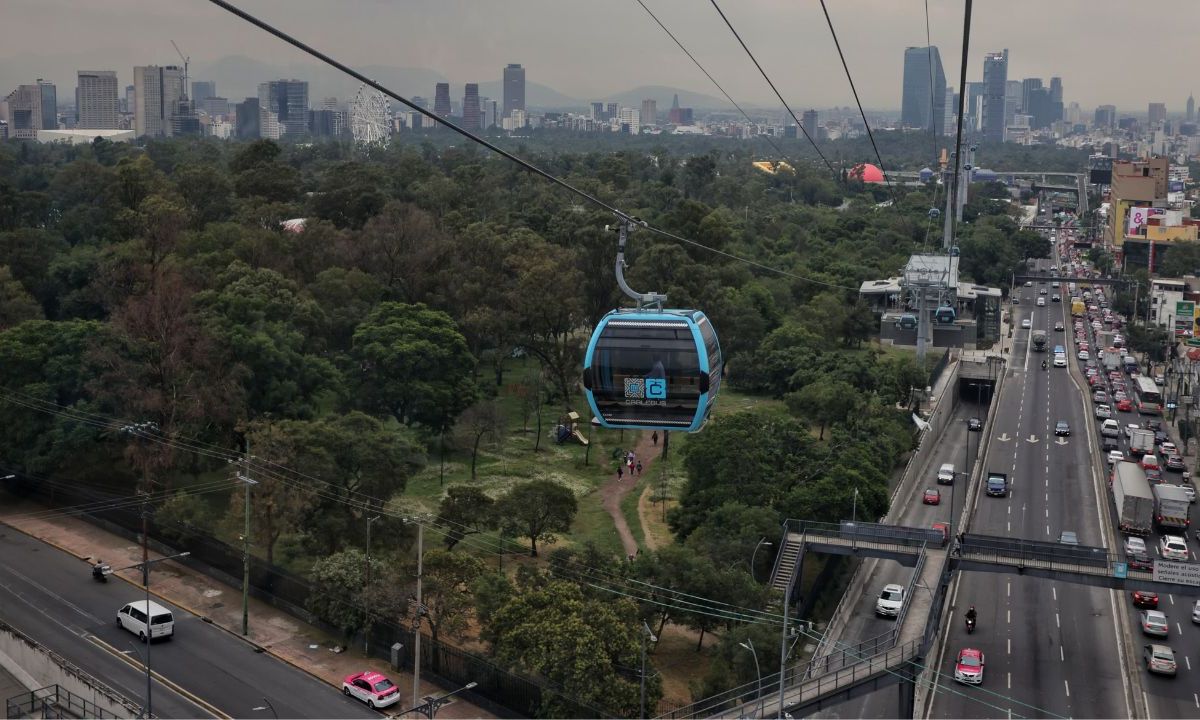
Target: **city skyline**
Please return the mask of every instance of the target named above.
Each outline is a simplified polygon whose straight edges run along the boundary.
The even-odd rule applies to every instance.
[[[500,6],[414,0],[402,8],[376,4],[348,17],[325,4],[306,0],[246,0],[245,7],[355,66],[375,64],[424,68],[443,74],[453,85],[496,80],[506,64],[520,60],[530,78],[579,100],[607,97],[641,85],[666,85],[705,94],[719,94],[638,6],[562,6],[542,0],[519,0]],[[79,68],[117,69],[121,83],[130,82],[129,67],[153,63],[164,65],[177,61],[170,39],[191,56],[193,68],[236,53],[269,63],[309,62],[295,50],[206,3],[160,5],[143,0],[115,0],[102,6],[75,6],[66,14],[64,0],[9,0],[0,11],[0,18],[33,26],[53,22],[53,42],[35,33],[19,33],[6,40],[5,56],[0,59],[0,81],[10,87],[40,76],[64,86]],[[1061,76],[1069,91],[1065,99],[1088,109],[1114,103],[1122,113],[1141,114],[1150,102],[1165,102],[1169,114],[1181,113],[1189,90],[1151,54],[1133,54],[1117,75],[1096,72],[1089,47],[1128,40],[1102,22],[1072,41],[1055,28],[1078,27],[1081,18],[1099,17],[1097,2],[1070,1],[1047,6],[1021,0],[1001,8],[976,7],[967,79],[978,82],[982,75],[980,48],[1010,48],[1009,78]],[[728,7],[726,12],[793,106],[840,107],[854,103],[847,84],[826,81],[839,62],[818,10],[753,0]],[[831,10],[865,106],[877,110],[899,110],[900,57],[907,46],[925,46],[924,14],[920,5],[846,0]],[[681,0],[661,0],[649,5],[740,102],[770,109],[779,105],[718,17]],[[951,0],[930,2],[931,44],[940,48],[949,86],[957,88],[962,8]],[[1184,68],[1200,60],[1200,50],[1185,42],[1183,22],[1158,30],[1156,45],[1172,47],[1174,67]],[[455,27],[457,34],[476,37],[481,51],[467,57],[436,44],[439,27]],[[626,56],[609,52],[614,27],[644,51]],[[1165,0],[1162,12],[1189,7],[1179,0]],[[1036,8],[1038,23],[1029,23],[1020,7]],[[125,11],[138,14],[138,24],[125,23]]]

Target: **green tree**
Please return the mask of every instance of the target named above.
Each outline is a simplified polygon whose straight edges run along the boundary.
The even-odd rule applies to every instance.
[[[812,420],[819,424],[819,440],[823,440],[826,428],[831,424],[845,422],[862,402],[855,388],[848,383],[841,381],[830,381],[820,380],[806,386],[797,392],[789,394],[785,399],[793,413]]]
[[[380,167],[356,161],[348,161],[335,164],[324,173],[318,191],[312,196],[311,205],[317,216],[331,221],[338,227],[360,228],[382,209],[387,200],[384,190],[386,186],[386,175]]]
[[[538,557],[537,542],[552,543],[557,541],[556,533],[568,532],[578,508],[577,500],[569,488],[548,479],[535,479],[514,485],[510,491],[498,500],[496,510],[502,530],[508,535],[528,538],[531,542],[530,557]]]
[[[748,569],[757,578],[766,580],[780,535],[780,516],[773,510],[766,507],[750,507],[738,502],[728,502],[715,509],[687,538],[686,544],[718,567]],[[752,568],[751,561],[757,562]]]
[[[498,525],[494,500],[477,487],[469,485],[455,485],[450,487],[439,505],[438,516],[435,522],[446,529],[445,541],[447,550],[451,550],[468,535],[475,534],[495,529]]]
[[[362,592],[365,588],[368,561],[365,553],[356,547],[342,551],[315,561],[310,573],[313,588],[306,601],[306,606],[317,618],[338,628],[346,639],[365,627],[366,617]],[[378,577],[384,566],[383,560],[373,556],[370,561],[372,575]]]
[[[492,640],[497,660],[515,670],[542,676],[561,689],[559,695],[545,695],[540,715],[547,717],[571,717],[601,715],[617,717],[635,717],[639,711],[639,682],[620,669],[639,667],[641,638],[636,606],[628,599],[600,600],[586,598],[579,587],[567,581],[541,578],[516,589],[505,604],[491,614],[486,630]],[[654,707],[661,695],[661,677],[648,664],[646,685],[647,707]]]
[[[211,533],[211,528],[216,518],[213,509],[205,499],[197,494],[178,489],[154,511],[155,523],[167,537],[174,539],[184,545],[194,539]]]
[[[27,320],[38,320],[43,319],[42,308],[26,290],[22,284],[14,278],[8,266],[0,265],[0,331],[18,325]]]
[[[424,555],[422,572],[423,584],[422,602],[426,607],[425,618],[429,625],[432,638],[435,642],[442,636],[461,637],[470,620],[473,606],[473,585],[485,572],[484,563],[476,556],[433,548]]]
[[[471,481],[477,480],[477,460],[481,442],[486,439],[493,444],[497,444],[504,438],[504,424],[505,420],[501,407],[494,397],[477,402],[466,409],[459,418],[455,431],[464,444],[469,444],[471,451]]]
[[[293,481],[284,473],[250,473],[255,484],[250,487],[252,520],[251,531],[254,544],[265,551],[267,563],[273,565],[275,561],[275,549],[281,536],[299,531],[306,514],[317,505],[319,489],[306,482]],[[246,434],[254,456],[265,462],[284,467],[296,467],[304,464],[307,458],[305,439],[296,432],[297,423],[293,421],[277,422],[258,422],[249,427]],[[240,484],[231,497],[226,520],[228,529],[243,532],[245,494],[248,486]]]
[[[779,674],[779,642],[778,633],[772,626],[760,624],[742,624],[734,627],[724,634],[716,645],[710,649],[711,660],[708,669],[694,691],[694,697],[710,697],[741,686],[751,686],[761,677],[766,687],[768,677]],[[742,698],[748,702],[752,696]]]
[[[354,380],[359,405],[372,411],[392,414],[401,424],[418,424],[438,430],[448,427],[457,416],[474,401],[476,389],[472,379],[475,363],[452,319],[444,313],[424,306],[388,302],[377,306],[354,332],[352,355],[359,369]]]

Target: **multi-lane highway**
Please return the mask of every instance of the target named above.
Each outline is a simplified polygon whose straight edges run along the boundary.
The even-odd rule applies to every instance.
[[[144,597],[141,590],[118,578],[104,584],[94,583],[86,564],[46,544],[7,528],[0,530],[0,618],[55,651],[138,704],[144,703],[146,685],[141,664],[133,668],[128,659],[144,656],[145,647],[129,633],[116,627],[115,616],[124,603]],[[267,698],[279,717],[366,718],[381,716],[326,684],[261,652],[234,636],[174,606],[176,638],[155,643],[151,650],[151,668],[168,683],[154,681],[153,712],[158,717],[211,717],[219,713],[237,718],[272,717],[263,700]]]
[[[1115,592],[1057,581],[994,573],[963,573],[953,586],[939,669],[952,676],[957,651],[966,646],[981,648],[987,659],[983,686],[962,692],[937,692],[930,711],[933,717],[1059,716],[1096,717],[1129,715],[1129,688],[1121,661],[1122,640],[1116,618],[1124,611]],[[996,416],[983,469],[1008,473],[1013,488],[1006,499],[977,494],[969,532],[1047,541],[1057,540],[1063,531],[1075,532],[1081,545],[1107,545],[1100,507],[1102,481],[1094,470],[1096,443],[1087,425],[1088,407],[1077,376],[1068,368],[1041,369],[1041,362],[1052,354],[1032,352],[1031,333],[1041,329],[1050,335],[1049,346],[1071,342],[1053,330],[1055,321],[1064,320],[1064,304],[1050,301],[1037,286],[1017,289],[1021,304],[1012,307],[1014,326],[1029,318],[1032,327],[1016,330],[1006,381],[994,404]],[[980,616],[977,632],[969,637],[961,625],[964,610],[974,604]],[[1054,429],[1059,420],[1068,422],[1072,435],[1056,439]],[[1035,305],[1038,296],[1047,298],[1045,307]]]

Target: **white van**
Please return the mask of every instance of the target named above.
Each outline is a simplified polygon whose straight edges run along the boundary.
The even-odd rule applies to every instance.
[[[1118,437],[1120,434],[1120,424],[1115,420],[1110,418],[1103,421],[1100,428],[1100,434],[1105,437]]]
[[[937,484],[953,484],[955,475],[955,468],[953,463],[944,463],[939,469],[937,475]]]
[[[117,626],[136,634],[144,643],[148,638],[173,638],[174,624],[173,616],[170,610],[152,601],[141,600],[126,604],[117,614]],[[149,624],[146,623],[149,615]]]

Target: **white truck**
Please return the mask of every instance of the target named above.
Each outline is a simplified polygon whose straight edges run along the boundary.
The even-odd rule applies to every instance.
[[[1118,527],[1121,532],[1134,535],[1147,536],[1151,534],[1154,511],[1154,498],[1144,472],[1137,463],[1123,461],[1115,463],[1111,477],[1111,486],[1114,503],[1118,518]]]
[[[1122,359],[1119,352],[1112,352],[1105,350],[1103,352],[1102,361],[1104,369],[1108,371],[1118,370],[1122,369]]]
[[[1190,522],[1189,516],[1190,502],[1184,489],[1173,485],[1165,484],[1157,484],[1152,487],[1152,492],[1155,500],[1154,507],[1154,522],[1163,532],[1176,531],[1182,534],[1188,529]]]
[[[1134,431],[1130,434],[1129,441],[1129,451],[1132,456],[1141,456],[1148,453],[1155,454],[1155,434],[1152,430],[1146,429],[1139,429]]]

